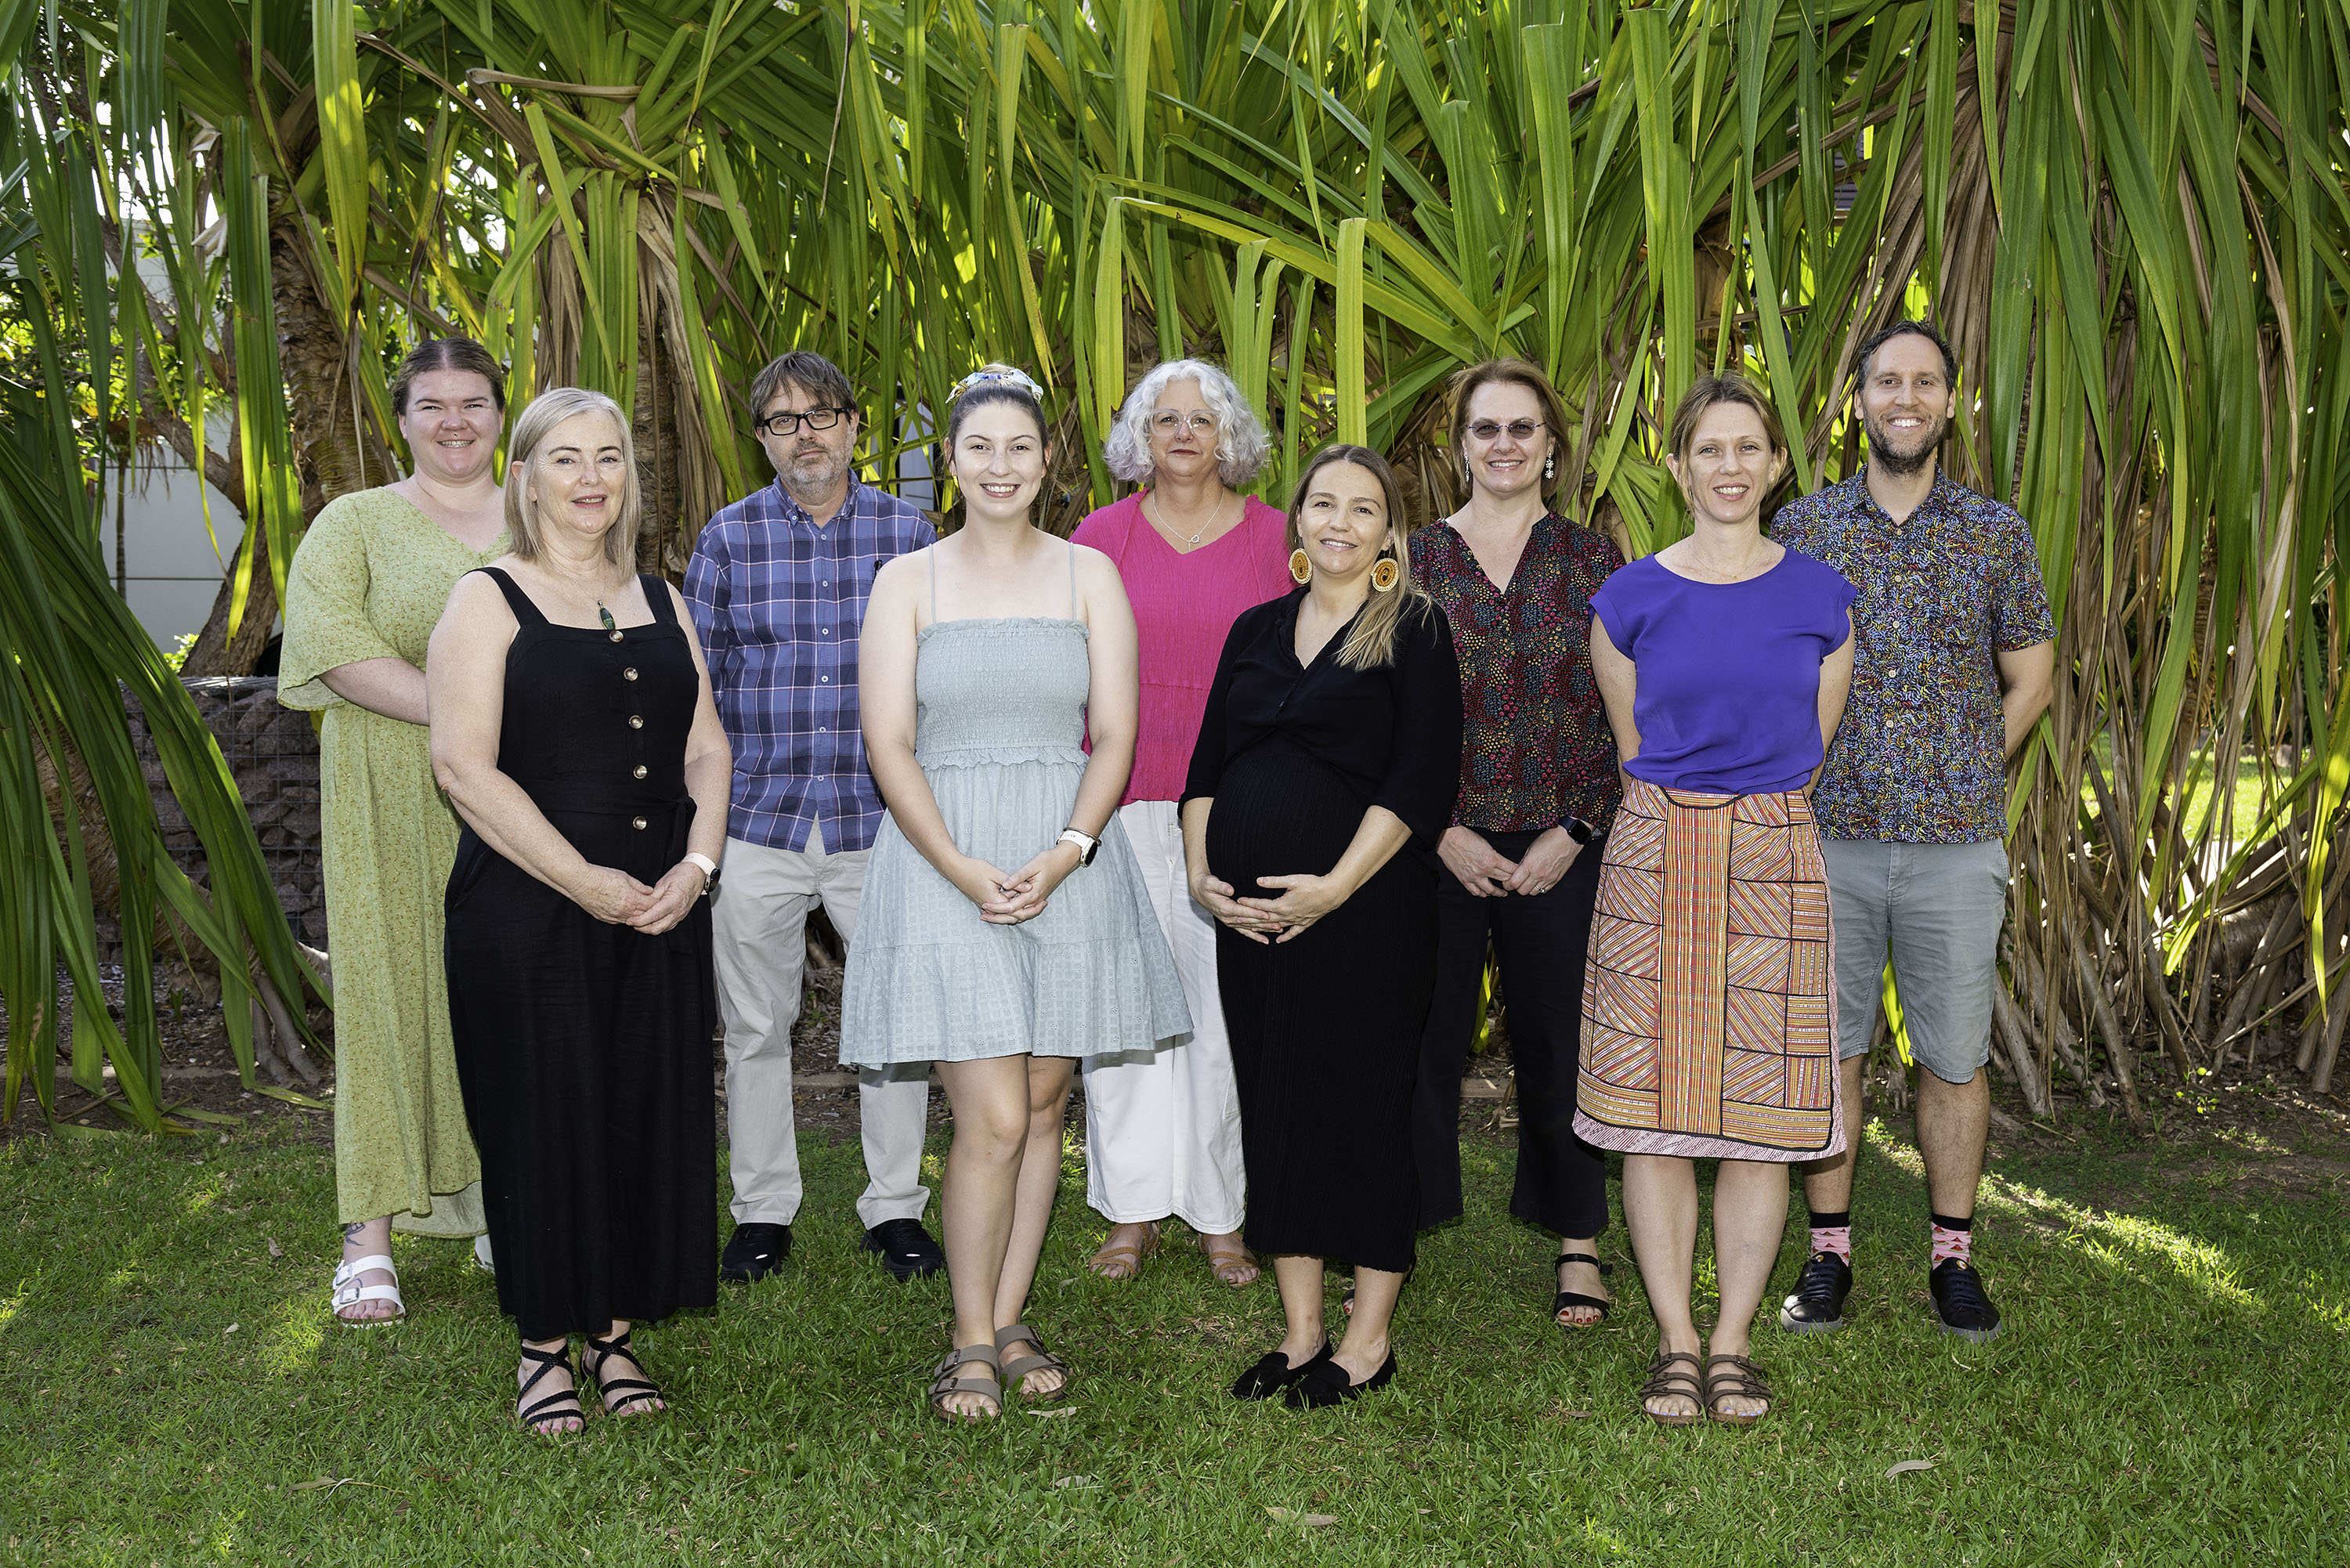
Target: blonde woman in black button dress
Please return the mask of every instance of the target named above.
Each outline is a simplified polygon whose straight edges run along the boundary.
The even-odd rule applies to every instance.
[[[635,1416],[664,1407],[629,1337],[631,1324],[715,1302],[714,1134],[710,1050],[716,1013],[707,893],[724,839],[732,762],[698,646],[677,593],[658,577],[632,573],[639,503],[628,424],[603,394],[564,388],[543,394],[517,420],[504,488],[513,553],[460,579],[430,646],[427,672],[434,773],[465,824],[446,896],[446,964],[456,1063],[482,1170],[501,1305],[517,1320],[521,1340],[519,1418],[539,1432],[577,1431],[583,1420],[567,1346],[570,1334],[586,1338],[580,1370],[598,1383],[606,1413]]]

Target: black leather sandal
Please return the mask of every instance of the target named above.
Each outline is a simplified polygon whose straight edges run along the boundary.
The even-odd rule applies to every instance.
[[[532,1403],[520,1404],[516,1415],[521,1424],[544,1436],[570,1435],[556,1423],[576,1417],[585,1426],[586,1413],[580,1402],[567,1343],[560,1352],[536,1350],[525,1342],[519,1346],[520,1358],[536,1368],[519,1386],[517,1401],[527,1400],[532,1391],[552,1371],[558,1368],[574,1375],[574,1386],[551,1393]]]
[[[1605,1322],[1612,1307],[1612,1298],[1600,1298],[1565,1290],[1562,1282],[1551,1310],[1551,1317],[1558,1326],[1570,1330],[1596,1328]],[[1555,1262],[1555,1273],[1563,1280],[1563,1266],[1569,1263],[1578,1262],[1591,1264],[1603,1278],[1612,1274],[1615,1265],[1602,1262],[1592,1253],[1560,1253]],[[1596,1310],[1597,1317],[1587,1324],[1562,1320],[1560,1314],[1575,1307],[1586,1307]]]
[[[1697,1425],[1705,1418],[1706,1405],[1704,1388],[1698,1375],[1699,1358],[1690,1352],[1659,1352],[1648,1366],[1648,1377],[1638,1396],[1642,1412],[1662,1427],[1686,1427]],[[1688,1398],[1696,1408],[1688,1413],[1659,1412],[1648,1408],[1647,1400],[1663,1396]],[[1677,1364],[1686,1363],[1690,1370],[1679,1370]]]
[[[1751,1427],[1768,1414],[1775,1398],[1759,1366],[1742,1355],[1719,1355],[1707,1357],[1704,1368],[1704,1403],[1708,1416],[1716,1422],[1735,1427]],[[1744,1397],[1763,1400],[1765,1407],[1762,1411],[1740,1414],[1724,1413],[1718,1408],[1718,1400],[1726,1397]],[[1726,1364],[1731,1370],[1717,1372],[1715,1367]]]
[[[629,1342],[631,1331],[625,1331],[610,1340],[587,1335],[581,1368],[588,1376],[597,1382],[606,1414],[615,1416],[646,1415],[665,1407],[659,1386],[643,1377],[608,1376],[604,1369],[616,1355],[640,1373],[646,1369],[634,1355]]]

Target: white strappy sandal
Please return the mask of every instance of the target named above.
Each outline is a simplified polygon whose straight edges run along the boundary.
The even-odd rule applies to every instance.
[[[396,1321],[406,1314],[391,1257],[380,1254],[345,1261],[339,1264],[333,1277],[330,1306],[338,1321],[348,1326],[368,1327]],[[390,1301],[397,1310],[388,1316],[363,1318],[344,1317],[345,1310],[362,1302]],[[378,1270],[394,1274],[393,1282],[386,1284],[363,1284],[359,1277],[366,1272]]]

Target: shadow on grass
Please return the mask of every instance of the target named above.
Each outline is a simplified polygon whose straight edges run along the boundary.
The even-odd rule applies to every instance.
[[[333,1326],[323,1306],[334,1246],[329,1154],[289,1135],[253,1133],[230,1145],[22,1139],[0,1154],[0,1560],[31,1563],[2289,1563],[2338,1558],[2340,1507],[2350,1483],[2334,1411],[2350,1394],[2350,1299],[2340,1194],[2247,1200],[2237,1177],[2107,1142],[1995,1160],[1977,1251],[2011,1325],[1989,1346],[1936,1334],[1925,1288],[1926,1209],[1912,1147],[1879,1124],[1861,1165],[1852,1326],[1833,1336],[1757,1335],[1781,1407],[1754,1430],[1653,1428],[1632,1398],[1654,1336],[1634,1267],[1614,1276],[1620,1304],[1603,1328],[1563,1332],[1547,1321],[1553,1240],[1502,1216],[1513,1156],[1474,1137],[1462,1146],[1470,1218],[1429,1235],[1396,1328],[1402,1376],[1390,1394],[1311,1417],[1230,1401],[1221,1391],[1279,1332],[1271,1282],[1238,1291],[1217,1284],[1179,1226],[1138,1281],[1110,1285],[1083,1271],[1106,1226],[1086,1209],[1075,1150],[1030,1314],[1079,1371],[1075,1409],[955,1429],[926,1415],[920,1391],[949,1324],[944,1280],[896,1284],[857,1251],[857,1145],[804,1139],[809,1197],[785,1272],[638,1336],[674,1409],[548,1442],[512,1422],[513,1334],[463,1242],[396,1239],[409,1320],[367,1331]],[[1785,1288],[1804,1246],[1798,1199],[1776,1284]],[[1625,1259],[1620,1226],[1601,1251]]]

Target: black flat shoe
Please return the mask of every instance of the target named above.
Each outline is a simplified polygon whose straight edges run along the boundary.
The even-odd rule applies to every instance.
[[[867,1231],[859,1244],[862,1251],[877,1255],[882,1267],[900,1282],[934,1275],[946,1266],[942,1250],[917,1219],[889,1220]]]
[[[1384,1387],[1393,1381],[1397,1372],[1397,1359],[1391,1350],[1380,1367],[1367,1380],[1356,1385],[1348,1373],[1332,1358],[1308,1368],[1283,1395],[1285,1406],[1292,1409],[1315,1409],[1333,1407]]]
[[[1277,1350],[1267,1354],[1245,1371],[1231,1388],[1232,1397],[1243,1400],[1263,1400],[1278,1397],[1315,1368],[1328,1363],[1334,1353],[1334,1346],[1326,1340],[1319,1351],[1304,1365],[1292,1368],[1284,1354]]]
[[[1810,1255],[1800,1272],[1794,1291],[1784,1297],[1778,1319],[1784,1331],[1801,1334],[1835,1331],[1844,1327],[1844,1307],[1853,1282],[1853,1271],[1844,1256],[1823,1250]]]
[[[736,1226],[723,1252],[720,1263],[721,1281],[734,1283],[753,1282],[775,1273],[789,1255],[793,1245],[789,1225],[745,1221]]]
[[[2001,1332],[2001,1315],[1988,1296],[1980,1274],[1970,1262],[1949,1257],[1929,1272],[1929,1288],[1935,1304],[1938,1323],[1942,1331],[1976,1343],[1989,1342]]]
[[[1612,1299],[1567,1291],[1561,1287],[1556,1293],[1551,1311],[1552,1320],[1561,1327],[1569,1330],[1596,1328],[1605,1322],[1612,1307]],[[1555,1274],[1563,1280],[1563,1265],[1577,1262],[1591,1264],[1603,1278],[1612,1273],[1614,1265],[1601,1262],[1593,1254],[1577,1252],[1559,1254],[1555,1262]],[[1588,1323],[1569,1322],[1561,1318],[1561,1314],[1576,1307],[1595,1309],[1598,1316]]]

